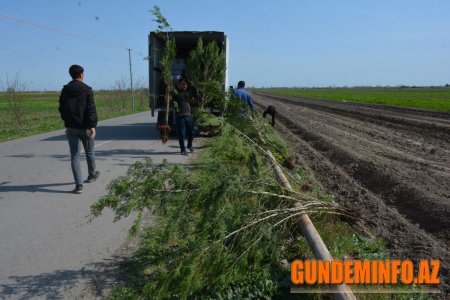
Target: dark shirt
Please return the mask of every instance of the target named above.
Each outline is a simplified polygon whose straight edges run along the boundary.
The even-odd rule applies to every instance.
[[[73,80],[64,86],[61,92],[59,100],[59,110],[61,118],[64,119],[65,127],[70,128],[85,129],[96,128],[98,119],[94,99],[92,88],[78,80]]]
[[[263,118],[265,118],[267,114],[271,115],[272,119],[272,126],[276,125],[275,124],[276,110],[276,108],[272,105],[270,105],[263,113]]]
[[[174,97],[174,101],[176,101],[178,105],[178,116],[190,116],[191,114],[191,101],[192,97],[190,93],[187,91],[183,91],[185,92],[180,92],[176,95]]]

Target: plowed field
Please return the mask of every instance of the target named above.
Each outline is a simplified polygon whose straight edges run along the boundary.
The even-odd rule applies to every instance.
[[[447,283],[441,287],[449,294],[450,245],[450,114],[445,112],[436,112],[404,108],[283,96],[276,96],[257,91],[253,92],[255,102],[262,108],[275,104],[278,113],[276,127],[296,151],[296,161],[313,176],[315,180],[343,206],[351,211],[349,222],[358,230],[370,236],[383,238],[392,258],[405,259],[416,261],[423,259],[441,259],[441,280]]]

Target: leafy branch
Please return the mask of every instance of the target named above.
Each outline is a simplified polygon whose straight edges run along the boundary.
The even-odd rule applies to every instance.
[[[176,57],[176,43],[175,39],[171,35],[172,29],[168,21],[162,14],[159,7],[155,5],[151,12],[157,18],[153,20],[158,23],[158,29],[157,31],[164,41],[164,49],[160,64],[162,72],[161,76],[163,82],[165,86],[164,95],[165,107],[166,105],[165,114],[165,126],[162,130],[161,135],[162,142],[166,143],[168,139],[171,130],[169,126],[169,112],[170,108],[171,94],[174,89],[172,74],[172,66],[174,61]]]
[[[212,105],[221,110],[225,108],[224,104],[225,94],[223,84],[225,78],[226,64],[225,54],[220,50],[216,42],[211,42],[204,46],[203,39],[200,37],[197,44],[197,47],[191,51],[187,61],[186,76],[188,80],[196,91],[199,101],[199,108],[201,109],[206,105]]]
[[[306,195],[289,193],[278,185],[268,167],[265,158],[256,151],[254,145],[236,134],[235,128],[225,124],[222,135],[215,137],[202,158],[201,164],[196,165],[195,169],[189,169],[165,162],[160,165],[153,165],[150,159],[134,164],[126,175],[116,180],[110,185],[108,195],[92,206],[91,211],[93,216],[99,215],[104,208],[112,208],[116,215],[116,219],[135,213],[141,218],[146,210],[151,210],[157,220],[155,226],[148,229],[143,243],[143,248],[136,258],[143,268],[151,268],[150,276],[146,278],[145,289],[147,297],[179,297],[184,298],[193,293],[200,292],[207,285],[213,290],[241,279],[243,275],[252,272],[263,274],[278,264],[280,244],[293,233],[287,228],[293,227],[289,220],[302,213],[334,211],[335,207]],[[135,233],[140,226],[136,222],[131,230]],[[300,202],[300,206],[294,205]]]
[[[158,25],[158,30],[161,31],[172,31],[172,29],[168,21],[163,15],[159,7],[155,5],[153,8],[152,13],[152,14],[157,18],[152,20],[156,22],[160,25]]]

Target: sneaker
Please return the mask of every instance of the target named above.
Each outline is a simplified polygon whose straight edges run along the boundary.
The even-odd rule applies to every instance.
[[[94,175],[89,175],[86,181],[84,182],[88,183],[92,182],[96,180],[97,180],[100,175],[100,172],[98,171],[96,171]]]
[[[83,185],[76,185],[75,189],[72,191],[77,194],[81,194],[83,189]]]
[[[194,147],[190,147],[189,149],[191,153],[194,153],[195,151]]]
[[[188,153],[186,151],[182,151],[181,154],[181,155],[188,156]]]

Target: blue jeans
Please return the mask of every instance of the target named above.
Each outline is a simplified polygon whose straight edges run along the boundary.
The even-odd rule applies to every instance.
[[[181,152],[185,152],[186,150],[185,143],[184,141],[187,136],[187,148],[191,148],[192,146],[193,141],[195,132],[194,124],[192,116],[177,116],[176,119],[176,127],[179,140],[179,143]]]
[[[72,171],[76,185],[80,185],[83,183],[81,167],[80,166],[80,140],[82,144],[85,152],[88,169],[89,176],[95,176],[96,168],[95,162],[94,143],[94,139],[91,139],[87,134],[86,129],[82,129],[66,128],[66,134],[68,141],[70,150],[71,160],[71,165]]]

